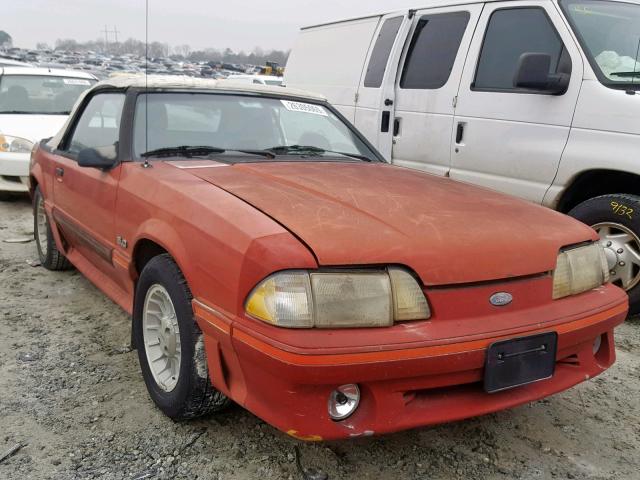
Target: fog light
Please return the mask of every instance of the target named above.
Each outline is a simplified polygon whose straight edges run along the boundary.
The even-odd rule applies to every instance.
[[[602,335],[599,335],[595,340],[593,344],[593,353],[594,355],[597,354],[600,349],[602,345],[603,338]]]
[[[337,421],[345,419],[352,415],[359,405],[360,397],[360,391],[358,385],[354,384],[347,384],[339,387],[330,394],[328,402],[328,412],[331,419]]]

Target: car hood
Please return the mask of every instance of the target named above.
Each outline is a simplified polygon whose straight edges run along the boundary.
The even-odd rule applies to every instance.
[[[288,229],[309,247],[321,266],[403,264],[414,270],[428,286],[480,282],[542,273],[554,270],[559,248],[597,238],[595,232],[585,225],[551,210],[484,189],[408,169],[382,164],[311,162],[277,162],[228,165],[212,163],[184,167],[186,171],[244,200]]]
[[[18,115],[6,114],[0,114],[0,134],[5,134],[26,139],[36,143],[45,138],[54,136],[64,124],[68,116],[66,115],[52,115],[22,114]]]

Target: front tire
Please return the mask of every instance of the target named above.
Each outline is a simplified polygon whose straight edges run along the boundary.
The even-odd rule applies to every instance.
[[[39,187],[35,188],[33,203],[34,223],[34,235],[40,263],[44,267],[49,270],[56,271],[69,269],[71,265],[67,259],[57,248],[48,216],[45,209],[44,198]]]
[[[612,194],[593,198],[580,204],[570,211],[569,215],[593,227],[599,234],[607,256],[612,282],[628,292],[630,304],[630,314],[640,314],[640,196],[621,194]]]
[[[212,386],[209,376],[204,347],[203,335],[195,320],[191,304],[192,296],[185,279],[177,265],[167,253],[152,258],[143,269],[136,288],[133,319],[133,337],[137,350],[143,377],[150,396],[161,411],[174,420],[194,419],[225,408],[230,402],[227,397]]]

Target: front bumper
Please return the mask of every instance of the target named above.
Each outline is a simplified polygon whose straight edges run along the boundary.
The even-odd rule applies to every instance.
[[[28,192],[28,184],[30,153],[0,152],[0,191],[11,192]]]
[[[393,350],[377,348],[349,353],[324,354],[288,348],[229,320],[219,313],[198,302],[194,303],[197,318],[205,334],[211,377],[216,387],[258,416],[288,434],[302,440],[329,440],[381,434],[407,429],[453,421],[497,411],[540,399],[569,388],[601,373],[613,364],[615,357],[613,328],[625,320],[627,313],[626,296],[613,293],[616,300],[600,310],[551,322],[552,324],[507,334],[492,334],[482,338]],[[505,339],[532,335],[553,331],[559,333],[555,375],[550,379],[494,394],[485,393],[482,383],[486,348],[492,343]],[[327,404],[330,393],[338,386],[357,382],[361,391],[360,405],[352,416],[340,422],[333,421],[328,417]],[[594,340],[603,335],[601,348],[594,354],[593,350]]]

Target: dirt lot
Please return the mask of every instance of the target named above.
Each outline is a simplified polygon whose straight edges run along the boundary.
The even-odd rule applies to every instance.
[[[35,243],[6,243],[32,235],[32,219],[28,199],[0,202],[0,422],[0,456],[18,443],[25,446],[0,463],[0,479],[144,479],[148,478],[221,479],[305,479],[295,462],[298,445],[303,468],[316,467],[333,479],[568,479],[640,479],[640,320],[631,320],[617,330],[618,363],[603,376],[552,398],[482,418],[384,437],[326,444],[299,444],[237,406],[221,415],[180,425],[162,416],[150,402],[139,373],[136,353],[128,351],[129,321],[127,315],[75,271],[54,274],[36,265]]]

